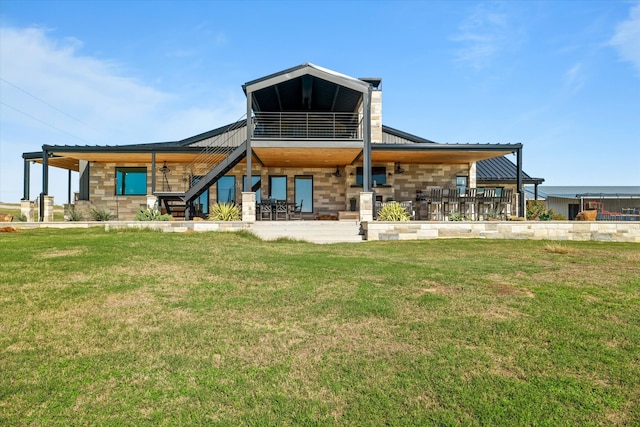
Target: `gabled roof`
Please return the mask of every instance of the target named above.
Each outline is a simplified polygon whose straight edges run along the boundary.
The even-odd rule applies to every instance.
[[[310,63],[307,63],[245,83],[242,87],[246,94],[251,94],[252,108],[254,112],[291,112],[304,111],[327,112],[356,112],[362,101],[362,95],[372,89],[370,83],[323,68]]]
[[[507,158],[503,156],[479,161],[476,164],[476,180],[479,182],[515,182],[517,173],[517,166]],[[523,171],[523,182],[527,184],[539,184],[545,181],[543,178],[533,178]]]

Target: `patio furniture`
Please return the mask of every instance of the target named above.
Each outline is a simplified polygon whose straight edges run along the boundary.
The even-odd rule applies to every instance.
[[[411,219],[411,220],[415,220],[416,211],[413,208],[413,202],[411,201],[400,201],[402,202],[398,202],[405,210],[409,215]]]
[[[481,194],[477,195],[478,217],[481,220],[486,220],[490,217],[494,217],[496,212],[495,204],[496,200],[496,188],[485,188]]]
[[[436,220],[442,220],[443,195],[443,188],[432,188],[429,196],[427,214],[429,219],[433,219],[434,216]]]
[[[256,212],[259,213],[258,218],[260,220],[266,219],[273,220],[273,215],[275,207],[271,199],[263,199],[256,205]]]
[[[465,194],[460,197],[460,202],[461,206],[460,211],[463,215],[473,220],[477,220],[477,205],[476,207],[477,199],[477,188],[467,188]]]
[[[299,219],[299,221],[302,217],[302,213],[303,201],[301,198],[299,206],[294,203],[289,204],[290,212],[290,217],[293,219]]]
[[[289,218],[289,213],[288,202],[285,200],[276,200],[275,203],[275,220],[288,220]],[[273,206],[272,204],[272,208],[273,210]]]
[[[445,196],[443,196],[444,217],[448,219],[449,215],[455,213],[460,213],[460,192],[459,188],[451,188],[446,190]]]
[[[510,188],[503,189],[499,200],[497,209],[500,219],[504,220],[511,215],[511,209],[513,194],[513,190],[514,189]]]

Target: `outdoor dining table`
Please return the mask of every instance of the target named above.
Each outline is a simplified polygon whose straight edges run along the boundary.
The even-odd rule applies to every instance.
[[[289,220],[289,214],[296,208],[296,203],[285,200],[271,199],[264,199],[259,202],[256,202],[256,215],[258,219],[263,220],[263,214],[268,214],[270,220],[277,220],[282,219]],[[284,214],[284,218],[280,218],[280,214]]]

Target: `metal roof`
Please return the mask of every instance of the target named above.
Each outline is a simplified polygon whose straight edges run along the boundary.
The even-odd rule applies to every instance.
[[[243,87],[245,93],[252,92],[252,107],[254,112],[290,112],[307,111],[330,112],[356,112],[362,100],[362,94],[370,89],[371,84],[309,63],[307,63],[246,83]]]
[[[495,182],[499,181],[503,182],[507,181],[516,181],[517,166],[507,158],[503,156],[479,161],[476,164],[476,180],[479,182]],[[543,178],[533,178],[523,171],[523,182],[529,184],[539,184],[545,181]]]
[[[419,143],[425,143],[436,144],[436,142],[405,132],[399,130],[388,126],[382,125],[382,129],[383,133],[387,133],[407,140],[412,142]]]
[[[539,196],[545,198],[550,197],[569,198],[592,197],[613,198],[636,197],[640,196],[640,186],[539,186]]]

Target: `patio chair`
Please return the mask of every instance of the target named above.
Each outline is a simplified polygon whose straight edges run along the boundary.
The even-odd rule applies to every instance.
[[[498,203],[498,212],[500,219],[504,220],[511,215],[511,209],[513,194],[513,188],[505,188],[503,190]]]
[[[490,217],[495,216],[496,188],[485,188],[482,194],[477,196],[478,214],[479,219],[486,220]]]
[[[275,202],[275,206],[272,205],[272,210],[274,206],[275,208],[275,220],[283,219],[284,220],[288,220],[289,218],[289,214],[288,210],[287,201],[285,200],[278,200]]]
[[[259,204],[259,218],[260,220],[264,219],[273,220],[273,205],[271,199],[262,199]]]
[[[476,204],[477,188],[467,188],[465,194],[460,198],[461,208],[461,212],[463,215],[475,220],[477,216],[477,208]]]
[[[290,218],[299,220],[302,218],[302,214],[303,200],[301,199],[299,205],[294,205],[290,213]]]
[[[405,210],[408,214],[410,216],[411,220],[415,220],[415,216],[416,212],[413,208],[413,202],[411,201],[400,201],[402,202],[398,202]]]
[[[443,188],[432,188],[431,191],[428,203],[428,211],[427,213],[430,220],[435,216],[435,220],[442,220],[443,195]]]
[[[443,199],[444,211],[444,216],[448,219],[449,215],[455,213],[460,213],[460,192],[459,188],[452,188],[447,190],[447,196]]]

